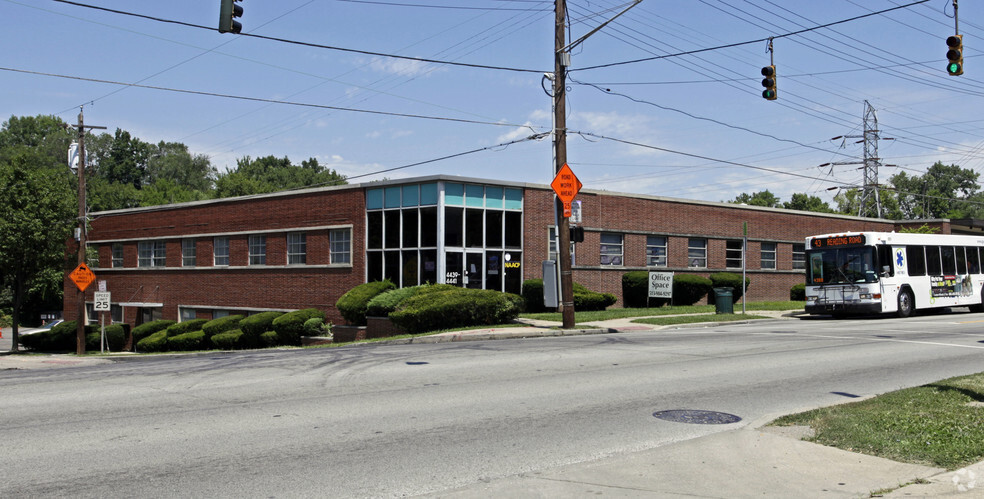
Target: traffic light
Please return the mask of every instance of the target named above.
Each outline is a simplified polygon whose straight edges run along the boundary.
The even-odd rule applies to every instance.
[[[962,52],[963,52],[962,39],[962,35],[954,35],[947,38],[946,42],[949,49],[946,55],[948,60],[947,70],[949,75],[954,76],[963,74],[963,69],[962,65],[963,61]]]
[[[570,235],[570,242],[575,243],[584,242],[584,228],[580,226],[569,227]]]
[[[243,8],[237,4],[240,0],[221,0],[220,9],[220,13],[218,31],[221,33],[231,32],[238,35],[241,31],[243,25],[234,19],[243,15]]]
[[[763,77],[762,84],[765,89],[762,93],[763,98],[770,100],[777,100],[776,77],[776,70],[775,65],[771,65],[762,68],[761,73]]]

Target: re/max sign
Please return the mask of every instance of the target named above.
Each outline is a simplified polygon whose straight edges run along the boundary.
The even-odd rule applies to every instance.
[[[824,238],[819,238],[813,239],[812,245],[814,248],[835,247],[865,245],[866,240],[864,235],[850,235],[848,236],[836,236]]]

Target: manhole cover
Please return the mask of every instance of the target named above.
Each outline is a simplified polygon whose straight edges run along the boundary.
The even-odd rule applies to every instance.
[[[654,417],[667,421],[694,424],[729,424],[741,421],[741,418],[735,415],[726,413],[712,411],[698,410],[667,410],[653,413]]]

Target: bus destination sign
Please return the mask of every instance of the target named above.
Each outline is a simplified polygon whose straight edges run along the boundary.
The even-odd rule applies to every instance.
[[[835,236],[812,239],[812,247],[816,249],[822,248],[833,247],[862,246],[866,244],[866,239],[864,235],[846,235],[842,236]]]

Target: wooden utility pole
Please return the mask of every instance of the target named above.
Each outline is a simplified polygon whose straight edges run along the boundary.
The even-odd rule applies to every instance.
[[[86,264],[87,235],[86,182],[85,176],[86,158],[84,143],[85,129],[107,129],[103,126],[84,126],[83,113],[81,107],[78,117],[78,123],[75,127],[78,133],[78,154],[79,160],[78,173],[78,218],[79,222],[78,233],[78,264]],[[76,321],[77,325],[77,355],[85,355],[85,319],[86,315],[85,302],[85,294],[84,290],[78,290],[78,304]]]
[[[555,158],[556,156],[555,175],[567,163],[566,132],[566,71],[571,59],[565,42],[566,0],[555,0],[555,65],[553,82],[554,118],[555,125],[554,132]],[[555,197],[555,207],[558,223],[558,245],[557,250],[560,262],[561,307],[564,329],[572,329],[575,325],[575,315],[573,296],[572,264],[570,250],[569,218],[565,216],[562,203]]]

